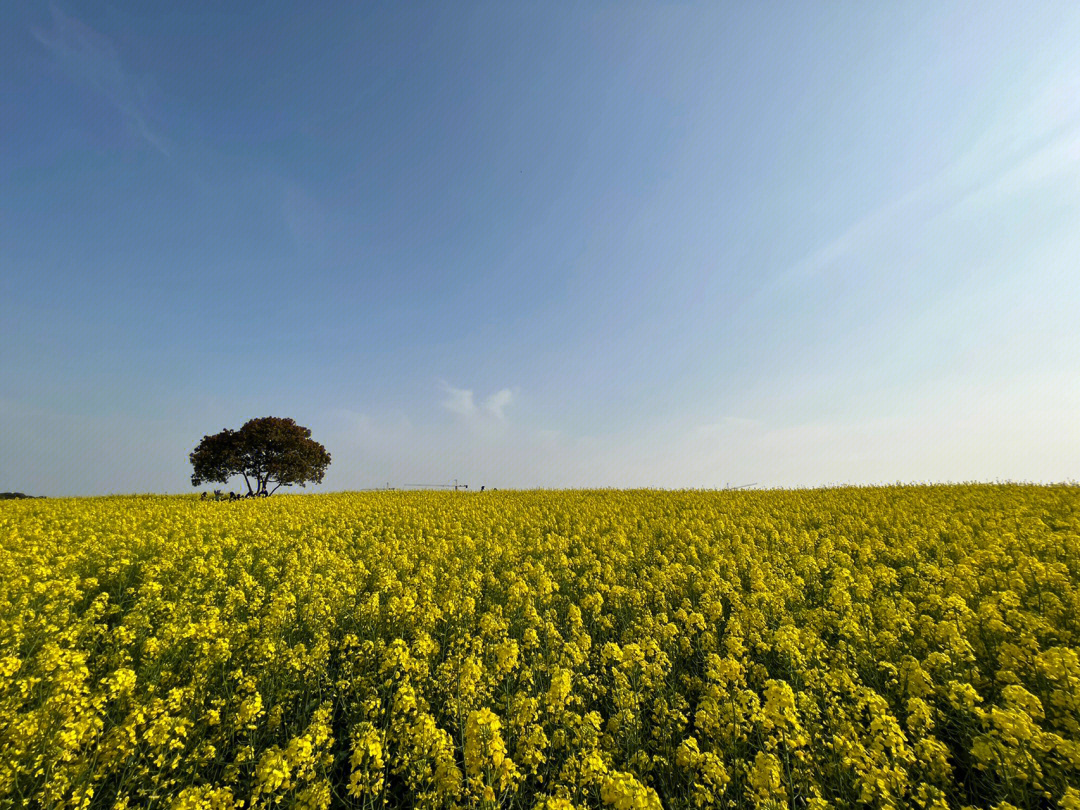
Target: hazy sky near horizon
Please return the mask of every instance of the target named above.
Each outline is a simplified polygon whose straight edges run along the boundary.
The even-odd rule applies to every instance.
[[[333,454],[322,491],[461,481],[489,487],[722,487],[979,480],[1065,481],[1080,478],[1080,11],[1077,3],[281,3],[31,3],[5,2],[0,30],[0,489],[52,495],[190,491],[188,454],[202,436],[262,415],[292,416]]]

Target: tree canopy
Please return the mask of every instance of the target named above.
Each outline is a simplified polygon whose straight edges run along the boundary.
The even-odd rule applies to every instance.
[[[309,482],[320,483],[331,460],[330,455],[321,444],[311,439],[311,430],[296,424],[292,418],[264,417],[249,420],[237,431],[226,429],[216,434],[204,436],[189,458],[193,466],[192,485],[198,486],[205,482],[225,482],[236,474],[243,477],[250,495],[270,495],[279,487],[297,484],[303,487]]]

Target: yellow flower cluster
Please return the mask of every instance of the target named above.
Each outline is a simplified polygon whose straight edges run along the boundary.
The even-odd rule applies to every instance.
[[[1080,808],[1080,491],[1075,486],[965,485],[757,492],[620,491],[342,494],[217,503],[179,496],[19,501],[0,503],[0,808],[143,808],[225,810],[260,808],[526,808],[533,810],[700,808]]]

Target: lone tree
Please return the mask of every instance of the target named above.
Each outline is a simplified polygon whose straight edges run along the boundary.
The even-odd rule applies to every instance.
[[[225,483],[236,474],[243,477],[250,495],[270,495],[279,487],[297,484],[303,487],[308,482],[320,483],[332,457],[321,444],[311,439],[311,431],[287,418],[265,417],[249,420],[237,431],[226,429],[219,433],[205,436],[189,457],[193,466],[192,485],[198,486],[205,482]]]

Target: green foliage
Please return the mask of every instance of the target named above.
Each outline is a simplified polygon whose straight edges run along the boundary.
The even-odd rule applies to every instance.
[[[311,439],[311,431],[288,418],[265,417],[249,420],[237,431],[226,429],[216,434],[205,436],[189,457],[193,466],[192,485],[198,486],[205,482],[224,482],[236,475],[243,476],[250,494],[268,495],[281,486],[321,482],[332,458],[322,445]]]

